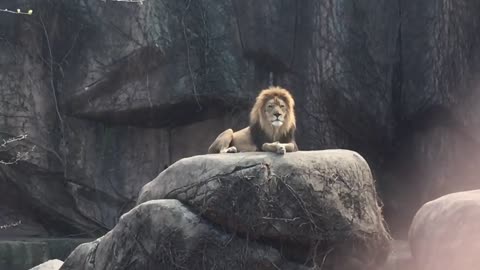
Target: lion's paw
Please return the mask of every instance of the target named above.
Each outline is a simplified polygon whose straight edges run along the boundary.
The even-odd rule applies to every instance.
[[[281,145],[282,146],[278,146],[277,149],[277,153],[280,154],[284,155],[286,153],[286,149],[285,146]]]
[[[235,146],[231,146],[233,147],[230,147],[226,149],[226,153],[237,153],[238,152],[236,147]]]
[[[231,147],[222,149],[220,152],[221,153],[236,153],[238,152],[236,147],[234,146]]]

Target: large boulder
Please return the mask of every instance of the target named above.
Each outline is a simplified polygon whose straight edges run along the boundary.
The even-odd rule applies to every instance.
[[[57,259],[53,259],[36,266],[30,269],[31,270],[59,270],[63,263],[62,261]]]
[[[281,156],[270,153],[242,153],[229,155],[217,154],[197,156],[180,160],[164,171],[155,179],[143,187],[138,200],[138,204],[157,199],[176,199],[182,202],[193,211],[217,226],[248,239],[261,241],[279,249],[283,256],[303,263],[332,264],[340,258],[348,258],[369,270],[384,261],[389,252],[390,239],[384,225],[371,172],[367,163],[358,153],[346,150],[325,150],[296,152]]]
[[[77,270],[81,269],[98,270],[123,269],[140,269],[144,270],[155,269],[277,269],[307,269],[303,266],[293,264],[282,258],[279,251],[267,245],[247,241],[232,234],[227,234],[218,228],[213,226],[176,200],[152,200],[138,206],[122,216],[119,222],[111,232],[93,242],[80,245],[67,259],[60,270]]]
[[[477,269],[480,264],[480,258],[477,253],[480,249],[480,234],[478,225],[480,221],[480,190],[467,191],[449,194],[429,202],[423,205],[414,217],[409,233],[409,241],[410,245],[417,269],[428,270],[438,270],[457,269],[464,270]]]

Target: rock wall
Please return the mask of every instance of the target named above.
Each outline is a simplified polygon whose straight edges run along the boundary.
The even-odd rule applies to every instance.
[[[477,143],[474,135],[479,126],[475,119],[478,96],[476,92],[479,57],[478,35],[480,4],[476,0],[418,1],[327,0],[233,1],[208,0],[194,1],[143,1],[143,5],[107,0],[17,1],[3,2],[0,8],[34,10],[33,16],[0,12],[0,135],[5,138],[27,133],[29,137],[13,150],[0,153],[7,160],[18,151],[36,146],[28,160],[16,165],[0,166],[0,185],[15,192],[1,196],[8,208],[17,212],[8,214],[22,220],[34,216],[31,226],[40,228],[25,235],[62,235],[67,233],[98,234],[112,228],[120,215],[132,207],[140,188],[170,164],[183,157],[205,153],[210,141],[226,127],[241,127],[247,123],[245,112],[258,90],[271,84],[281,85],[292,90],[297,101],[298,141],[300,149],[350,148],[360,152],[372,165],[385,207],[387,218],[395,232],[401,232],[422,202],[447,192],[478,186],[474,181]],[[469,175],[458,180],[458,172]]]

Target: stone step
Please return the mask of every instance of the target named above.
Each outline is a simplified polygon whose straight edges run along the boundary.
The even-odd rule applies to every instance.
[[[93,241],[95,239],[77,238],[32,238],[30,239],[6,239],[0,240],[0,269],[17,270],[27,270],[37,265],[52,259],[58,259],[63,261],[76,247],[82,243]]]

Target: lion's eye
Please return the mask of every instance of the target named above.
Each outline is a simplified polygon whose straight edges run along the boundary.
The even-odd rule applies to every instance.
[[[268,108],[273,108],[273,105],[268,105]]]
[[[286,106],[284,105],[280,105],[281,108],[284,108]]]

